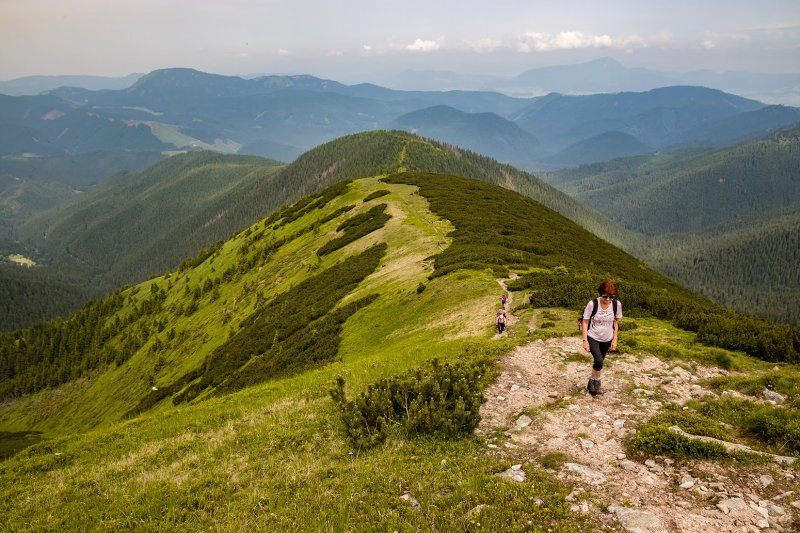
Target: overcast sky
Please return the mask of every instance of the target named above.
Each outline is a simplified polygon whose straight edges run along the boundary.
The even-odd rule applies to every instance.
[[[450,70],[467,74],[515,75],[534,67],[573,63],[610,55],[626,65],[674,71],[701,69],[800,73],[800,0],[725,1],[687,0],[545,0],[283,0],[0,0],[0,81],[36,74],[84,74],[119,76],[171,67],[190,67],[219,74],[306,73],[347,82],[368,81],[370,73],[392,70]]]

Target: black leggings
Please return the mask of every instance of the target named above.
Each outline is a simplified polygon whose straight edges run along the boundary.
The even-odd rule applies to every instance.
[[[603,342],[597,340],[591,337],[587,337],[589,342],[590,350],[594,360],[593,366],[593,370],[598,371],[602,370],[605,357],[611,346],[611,341]]]

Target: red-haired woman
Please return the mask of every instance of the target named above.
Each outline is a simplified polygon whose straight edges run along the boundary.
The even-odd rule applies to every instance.
[[[598,288],[599,298],[594,299],[587,304],[584,310],[582,325],[583,348],[593,356],[593,366],[587,389],[592,396],[602,394],[601,383],[601,373],[605,357],[609,350],[616,350],[618,339],[619,320],[622,316],[622,305],[616,298],[618,291],[614,282],[610,280],[604,280]]]

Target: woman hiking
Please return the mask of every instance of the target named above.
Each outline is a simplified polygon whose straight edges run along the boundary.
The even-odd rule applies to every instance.
[[[616,298],[618,291],[614,282],[610,280],[604,280],[598,288],[599,298],[592,299],[584,309],[582,321],[582,330],[583,348],[593,356],[592,372],[587,385],[588,392],[593,396],[602,394],[601,383],[601,373],[605,357],[609,350],[616,350],[618,340],[619,320],[622,316],[622,305]]]

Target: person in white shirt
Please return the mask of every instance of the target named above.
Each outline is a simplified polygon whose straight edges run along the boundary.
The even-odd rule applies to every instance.
[[[601,381],[601,374],[605,357],[609,350],[616,350],[618,340],[619,320],[622,316],[622,304],[616,298],[618,291],[615,283],[610,280],[604,280],[598,288],[599,297],[589,302],[584,309],[582,324],[582,341],[584,350],[592,354],[593,360],[592,372],[587,385],[587,389],[592,396],[602,394]]]

